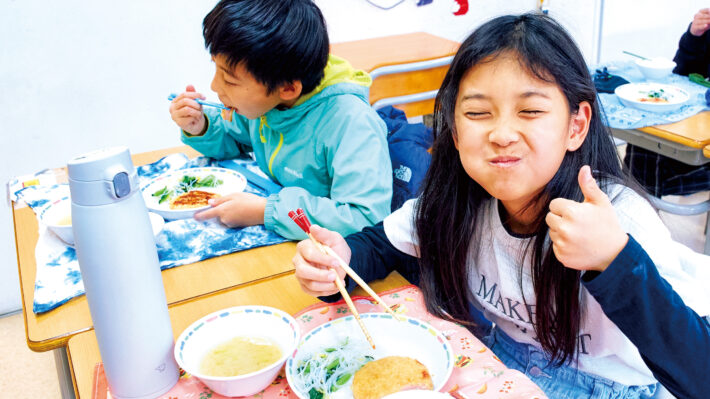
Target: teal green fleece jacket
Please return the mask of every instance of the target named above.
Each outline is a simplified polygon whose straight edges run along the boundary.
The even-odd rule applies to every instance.
[[[258,119],[250,120],[234,113],[231,122],[221,117],[219,110],[205,109],[208,125],[206,132],[200,136],[181,135],[183,141],[204,155],[219,159],[235,158],[244,151],[252,151],[262,171],[284,187],[279,193],[268,196],[264,216],[265,227],[289,239],[303,239],[307,237],[288,216],[288,211],[303,208],[312,223],[338,232],[344,236],[359,231],[364,227],[376,224],[389,214],[392,194],[392,173],[386,137],[386,126],[366,100],[371,78],[365,72],[353,70],[347,61],[331,55],[323,79],[317,88],[300,98],[292,108],[282,110],[272,109]]]

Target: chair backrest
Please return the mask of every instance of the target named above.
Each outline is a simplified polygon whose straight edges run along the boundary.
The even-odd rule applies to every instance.
[[[426,33],[419,32],[406,34],[333,44],[331,48],[331,52],[349,61],[355,68],[364,70],[370,74],[373,80],[369,96],[370,103],[377,109],[390,105],[402,110],[410,117],[432,113],[436,94],[448,69],[449,65],[459,46],[459,43]]]

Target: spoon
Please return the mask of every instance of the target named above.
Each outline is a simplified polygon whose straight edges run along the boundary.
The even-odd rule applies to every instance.
[[[627,51],[621,51],[624,53],[632,56],[635,57],[639,58],[643,60],[650,60],[649,58],[638,55]]]
[[[229,108],[221,104],[207,101],[197,98],[194,100],[201,105],[214,107],[226,110],[229,110]],[[175,98],[176,98],[178,94],[172,93],[168,96],[168,100],[171,101]]]

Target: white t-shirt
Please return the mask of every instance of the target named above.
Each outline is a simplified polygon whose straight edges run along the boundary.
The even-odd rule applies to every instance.
[[[526,257],[522,271],[522,287],[527,301],[523,300],[519,279],[521,252],[530,239],[511,236],[501,223],[497,200],[488,200],[481,209],[483,217],[478,258],[469,260],[470,274],[469,285],[478,308],[483,310],[486,317],[516,341],[540,347],[533,328],[536,301],[532,285],[530,259]],[[703,316],[710,314],[710,257],[698,254],[672,240],[669,232],[649,203],[629,188],[617,185],[610,189],[612,201],[622,228],[636,239],[654,262],[661,276],[669,282],[687,305]],[[657,382],[644,363],[637,349],[603,312],[598,302],[581,286],[581,302],[584,309],[578,344],[578,369],[627,385],[645,385]],[[410,200],[384,220],[385,233],[396,249],[417,257],[417,242],[413,222],[416,200]]]

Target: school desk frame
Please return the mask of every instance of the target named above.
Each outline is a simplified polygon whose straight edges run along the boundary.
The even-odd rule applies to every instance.
[[[613,136],[623,140],[629,143],[671,158],[687,164],[696,166],[703,165],[710,162],[710,158],[706,157],[703,152],[703,148],[695,148],[646,133],[636,129],[623,129],[611,128]]]
[[[620,129],[612,128],[612,133],[615,138],[621,139],[629,143],[690,165],[698,166],[706,164],[710,162],[710,158],[705,155],[703,148],[696,148],[675,142],[634,129]],[[656,208],[669,213],[686,216],[695,215],[705,213],[709,214],[706,221],[704,253],[710,256],[710,199],[705,201],[694,204],[678,204],[669,202],[654,196],[650,196],[651,201]]]

